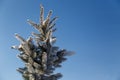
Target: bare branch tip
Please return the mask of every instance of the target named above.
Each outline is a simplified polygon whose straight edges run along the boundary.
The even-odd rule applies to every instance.
[[[44,9],[43,5],[41,4],[40,3],[40,8],[43,9]]]
[[[19,36],[18,33],[15,33],[15,36]]]
[[[52,13],[54,11],[50,10],[49,13]]]

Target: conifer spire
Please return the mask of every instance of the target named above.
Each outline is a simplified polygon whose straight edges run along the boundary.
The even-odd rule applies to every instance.
[[[16,46],[12,46],[13,49],[16,49],[20,51],[20,54],[17,56],[25,63],[25,67],[21,68],[18,68],[17,71],[21,73],[24,79],[25,80],[58,80],[63,75],[60,73],[54,74],[54,72],[53,72],[57,67],[61,67],[61,63],[66,60],[65,56],[71,55],[75,53],[74,52],[65,50],[66,49],[59,49],[59,47],[53,45],[56,41],[56,36],[55,38],[52,34],[56,29],[54,28],[55,24],[55,22],[58,17],[56,17],[52,19],[50,19],[51,15],[52,15],[52,11],[50,10],[45,20],[44,17],[44,9],[42,5],[40,5],[40,11],[41,9],[40,16],[40,20],[38,24],[30,20],[27,20],[29,24],[39,31],[39,33],[34,33],[33,31],[32,35],[35,37],[29,37],[26,41],[24,38],[17,34],[15,34],[15,37],[20,41],[20,45]]]

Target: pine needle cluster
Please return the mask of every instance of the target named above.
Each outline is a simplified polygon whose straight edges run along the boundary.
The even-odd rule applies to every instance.
[[[68,51],[64,49],[59,49],[59,47],[53,45],[56,41],[56,37],[55,37],[51,34],[56,30],[55,26],[55,22],[58,17],[56,17],[52,19],[50,19],[51,15],[52,15],[52,11],[50,10],[45,20],[44,17],[44,9],[42,5],[40,7],[40,20],[38,24],[30,20],[28,20],[28,23],[36,29],[37,29],[39,33],[32,33],[32,37],[29,37],[26,41],[24,38],[17,34],[15,34],[15,36],[20,42],[21,43],[17,46],[12,46],[13,49],[15,49],[19,50],[20,54],[17,56],[25,63],[25,67],[22,68],[18,68],[17,71],[19,71],[22,75],[24,79],[25,80],[57,80],[62,77],[62,74],[60,73],[54,74],[54,70],[59,67],[61,67],[61,63],[66,60],[66,57],[64,56],[72,55],[73,53],[72,51]]]

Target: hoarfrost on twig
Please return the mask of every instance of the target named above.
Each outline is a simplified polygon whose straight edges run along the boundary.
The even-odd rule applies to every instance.
[[[55,22],[58,17],[56,17],[52,19],[50,19],[51,15],[52,15],[52,11],[51,10],[49,11],[47,16],[45,20],[44,19],[44,9],[42,5],[40,5],[40,11],[41,9],[40,16],[40,20],[38,24],[30,20],[27,20],[28,23],[40,32],[38,33],[31,32],[33,33],[31,34],[35,37],[31,37],[31,35],[26,41],[24,38],[17,34],[15,34],[15,37],[20,41],[20,45],[11,47],[12,49],[16,49],[20,51],[20,54],[18,56],[21,60],[25,62],[25,66],[26,67],[17,69],[17,71],[19,71],[21,73],[25,80],[58,80],[58,79],[63,76],[60,73],[54,74],[54,70],[58,67],[61,67],[61,63],[66,60],[68,59],[64,57],[67,56],[69,56],[74,54],[74,52],[63,49],[60,50],[59,47],[53,45],[56,41],[56,37],[53,37],[53,33],[56,29],[55,26]]]

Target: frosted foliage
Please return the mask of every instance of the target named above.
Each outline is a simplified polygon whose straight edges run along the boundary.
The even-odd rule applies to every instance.
[[[73,54],[73,52],[72,51],[68,51],[64,49],[59,49],[59,47],[53,45],[56,41],[56,36],[55,38],[52,34],[56,29],[54,28],[57,17],[50,19],[51,15],[52,15],[52,11],[49,11],[48,15],[47,16],[45,20],[44,17],[44,9],[42,5],[40,7],[41,10],[40,15],[40,19],[39,24],[36,23],[30,20],[28,20],[28,23],[36,29],[37,29],[39,33],[32,33],[32,37],[29,37],[26,41],[24,38],[17,34],[15,34],[15,36],[20,42],[21,43],[17,46],[12,46],[13,49],[15,49],[19,50],[20,54],[17,56],[25,63],[25,67],[21,68],[18,68],[17,71],[19,71],[22,75],[24,79],[25,80],[57,80],[62,77],[61,73],[54,74],[54,72],[53,72],[56,68],[61,67],[61,63],[66,60],[65,56],[68,56]]]

